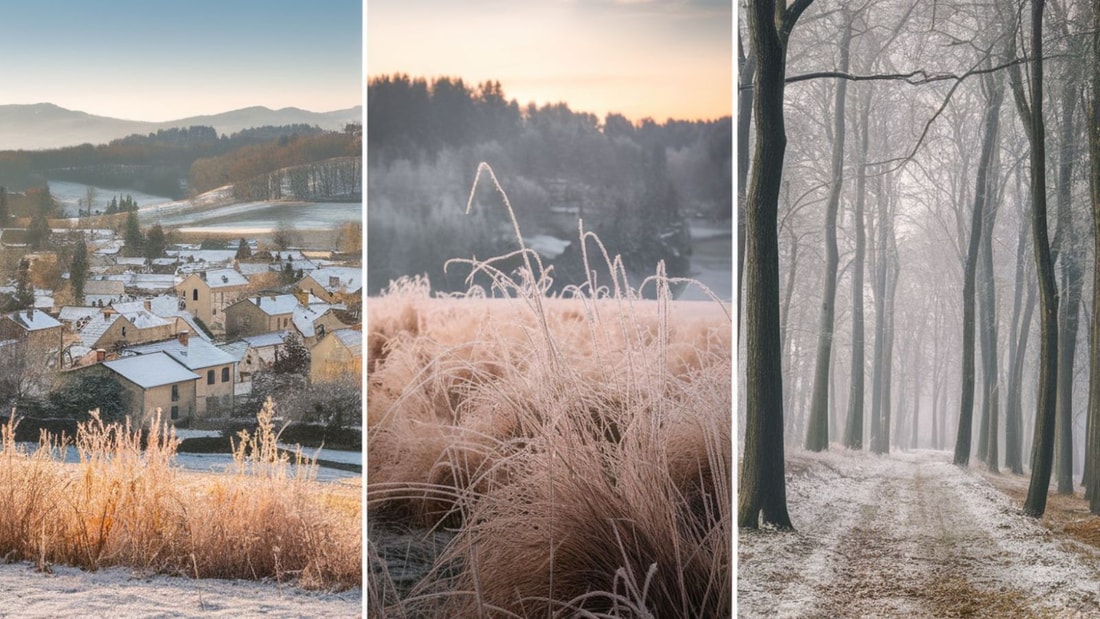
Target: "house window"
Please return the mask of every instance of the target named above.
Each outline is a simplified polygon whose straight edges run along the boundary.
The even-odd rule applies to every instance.
[[[171,419],[175,420],[179,418],[179,407],[177,406],[172,406],[171,409]]]
[[[198,289],[193,289],[192,299],[193,301],[197,301],[199,297],[199,293]]]
[[[226,368],[222,368],[222,373],[221,371],[222,376],[221,379],[223,383],[229,381],[230,379],[230,372],[228,367],[224,367]]]
[[[215,384],[215,371],[211,368],[207,373],[207,385],[211,385]]]
[[[175,402],[180,400],[179,393],[179,385],[171,385],[171,401]],[[174,410],[178,407],[173,407]],[[173,420],[175,417],[173,415]]]

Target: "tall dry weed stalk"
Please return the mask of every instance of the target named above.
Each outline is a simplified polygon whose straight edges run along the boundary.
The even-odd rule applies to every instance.
[[[87,421],[80,423],[73,444],[79,462],[65,465],[63,441],[46,436],[35,450],[14,442],[15,420],[10,420],[0,431],[0,511],[0,555],[9,560],[32,560],[45,570],[52,564],[73,565],[92,570],[110,566],[129,566],[153,572],[202,577],[292,579],[304,586],[330,589],[354,587],[362,583],[360,509],[358,500],[340,500],[335,490],[309,481],[309,467],[298,467],[296,476],[286,474],[286,456],[231,474],[183,472],[174,461],[178,442],[172,429],[163,423],[157,410],[145,429],[103,421],[94,410]],[[258,461],[268,456],[269,425],[249,439],[255,450],[241,450]]]
[[[597,238],[581,229],[581,242],[595,246],[616,279],[603,285],[593,279],[559,297],[548,296],[547,272],[524,244],[507,198],[489,167],[483,165],[509,210],[525,265],[516,277],[496,269],[496,260],[468,262],[490,276],[502,298],[431,299],[425,287],[405,287],[368,304],[368,326],[381,344],[368,364],[368,508],[373,518],[455,529],[458,534],[416,588],[395,603],[390,590],[378,602],[395,613],[437,616],[603,616],[626,617],[728,616],[732,610],[731,425],[731,324],[726,307],[672,302],[664,267],[634,289],[619,258],[610,257]],[[654,286],[658,301],[644,301],[637,290]]]

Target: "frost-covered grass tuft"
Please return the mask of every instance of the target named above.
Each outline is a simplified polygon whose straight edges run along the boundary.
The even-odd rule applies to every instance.
[[[358,501],[341,500],[334,491],[310,482],[302,473],[288,476],[286,459],[267,463],[267,467],[231,475],[185,473],[173,462],[178,441],[157,415],[145,433],[126,424],[104,423],[94,410],[87,422],[79,424],[75,443],[80,463],[59,463],[60,441],[44,435],[38,449],[28,450],[14,441],[14,420],[3,429],[0,461],[0,555],[10,560],[31,560],[44,570],[57,563],[92,570],[110,566],[127,566],[158,573],[200,577],[291,580],[310,588],[344,589],[361,585],[361,508]]]
[[[368,595],[368,606],[386,616],[611,616],[624,617],[729,616],[732,611],[731,426],[731,323],[720,304],[672,302],[662,273],[644,283],[659,288],[659,300],[645,302],[623,277],[603,288],[590,282],[562,297],[548,296],[548,276],[535,257],[522,248],[523,268],[510,274],[496,268],[504,260],[469,261],[475,272],[490,276],[492,290],[473,289],[463,297],[432,298],[425,281],[404,280],[368,304],[368,521],[415,524],[426,530],[452,529],[456,535],[412,590],[398,591],[391,574],[381,568],[370,577],[381,585]],[[610,271],[622,273],[615,260],[605,256]]]

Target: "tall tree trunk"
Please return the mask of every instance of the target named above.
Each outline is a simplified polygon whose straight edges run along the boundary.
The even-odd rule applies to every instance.
[[[1012,318],[1010,326],[1009,349],[1005,427],[1005,465],[1015,474],[1023,474],[1022,451],[1022,433],[1021,384],[1023,373],[1023,362],[1026,349],[1031,317],[1035,302],[1034,287],[1030,286],[1026,258],[1027,242],[1026,207],[1021,199],[1022,191],[1017,171],[1017,197],[1019,208],[1020,223],[1017,246]],[[1025,288],[1027,292],[1026,310],[1021,320],[1021,304]]]
[[[823,289],[812,397],[805,447],[808,451],[820,451],[828,448],[829,438],[827,414],[830,364],[832,356],[832,343],[835,324],[835,305],[838,263],[837,232],[837,216],[843,184],[843,173],[845,134],[845,111],[847,80],[840,79],[836,84],[834,112],[834,139],[831,157],[831,169],[832,183],[826,205],[825,224],[825,265],[823,279]],[[840,71],[847,72],[849,65],[849,52],[851,37],[851,17],[845,13],[840,45]]]
[[[781,359],[779,324],[778,230],[777,212],[786,142],[783,114],[786,42],[795,22],[812,0],[797,0],[789,9],[770,0],[753,0],[747,9],[753,54],[758,64],[754,84],[753,111],[757,129],[752,172],[747,191],[745,275],[748,294],[746,301],[746,415],[745,443],[738,501],[738,525],[755,529],[762,523],[782,529],[793,529],[787,508],[785,491]]]
[[[1055,243],[1060,261],[1064,297],[1060,305],[1060,331],[1058,364],[1055,454],[1055,474],[1058,494],[1073,494],[1073,483],[1072,397],[1073,385],[1073,372],[1079,316],[1082,282],[1071,208],[1071,188],[1074,156],[1073,151],[1075,124],[1074,120],[1075,104],[1078,94],[1073,81],[1069,80],[1063,87],[1063,112],[1059,153],[1057,205],[1058,234]]]
[[[750,130],[753,93],[752,86],[756,65],[755,55],[745,55],[739,29],[738,34],[739,85],[737,134],[738,154],[737,186],[739,215],[737,228],[738,240],[737,271],[737,306],[741,308],[743,270],[746,242],[744,209],[749,165],[750,141]]]
[[[892,224],[890,224],[890,264],[892,272],[888,274],[887,288],[886,292],[884,324],[884,345],[883,356],[881,406],[882,421],[880,427],[881,432],[880,443],[881,453],[890,453],[890,424],[892,409],[892,390],[894,327],[894,302],[898,279],[900,274],[900,264],[897,253]]]
[[[987,94],[988,100],[983,125],[983,138],[977,174],[975,194],[973,206],[970,237],[964,272],[963,305],[963,325],[961,391],[958,426],[954,455],[954,464],[968,467],[970,457],[973,416],[975,370],[974,365],[975,291],[976,270],[983,226],[983,213],[987,199],[989,184],[987,180],[995,146],[1000,105],[1003,98],[1003,89],[995,86]]]
[[[987,182],[988,183],[981,253],[980,258],[982,275],[981,282],[981,302],[982,318],[981,325],[987,347],[983,352],[983,413],[982,434],[985,438],[984,448],[980,449],[983,460],[991,472],[999,472],[999,455],[1000,375],[998,365],[998,345],[999,341],[992,240],[1000,199],[998,190],[999,150],[995,149]],[[991,88],[997,88],[1003,94],[1003,82],[998,78],[989,79]],[[995,130],[999,134],[999,121]]]
[[[868,123],[870,108],[870,92],[867,92],[861,104],[859,127],[860,144],[857,168],[856,191],[853,224],[855,235],[855,253],[852,266],[852,312],[851,355],[852,360],[846,428],[844,441],[847,449],[863,449],[865,373],[864,271],[866,244],[865,217],[866,175],[865,166],[867,157],[869,137]]]
[[[1100,516],[1100,62],[1093,61],[1091,97],[1088,127],[1091,174],[1090,192],[1093,221],[1094,253],[1092,309],[1090,328],[1089,405],[1086,442],[1086,466],[1087,476],[1086,495],[1089,500],[1090,513]],[[1093,22],[1093,50],[1100,50],[1100,0],[1092,0]]]
[[[919,448],[919,428],[921,385],[920,381],[921,371],[920,338],[916,337],[913,340],[912,351],[913,357],[911,362],[910,371],[913,379],[912,388],[912,419],[910,441],[910,448],[914,450]]]
[[[1015,98],[1031,147],[1030,161],[1032,209],[1032,238],[1039,284],[1040,335],[1039,380],[1031,461],[1031,478],[1023,513],[1037,518],[1042,516],[1045,510],[1052,468],[1056,405],[1056,389],[1058,357],[1058,296],[1050,247],[1047,221],[1045,129],[1042,109],[1043,101],[1043,80],[1042,23],[1044,0],[1031,0],[1032,59],[1029,86],[1029,97],[1025,97],[1018,65],[1010,68]]]
[[[877,205],[876,209],[874,258],[875,280],[872,290],[875,298],[875,340],[871,360],[871,452],[877,454],[886,453],[886,448],[882,443],[882,412],[883,370],[885,366],[886,334],[886,270],[888,263],[886,257],[888,244],[886,238],[888,217],[887,201],[881,176],[876,176],[875,181]]]

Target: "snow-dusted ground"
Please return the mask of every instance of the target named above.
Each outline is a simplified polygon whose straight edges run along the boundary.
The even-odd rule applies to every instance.
[[[750,617],[1100,617],[1100,551],[1057,538],[977,474],[954,467],[947,452],[915,451],[882,457],[835,448],[821,455],[799,452],[788,455],[787,500],[796,533],[740,530],[738,540],[738,615]]]
[[[315,617],[338,618],[362,616],[361,588],[338,593],[312,592],[284,584],[229,580],[201,579],[146,575],[122,568],[111,568],[92,573],[69,567],[53,566],[50,574],[37,571],[30,563],[0,564],[0,616],[16,618],[45,617],[198,617],[221,618],[256,617]]]

